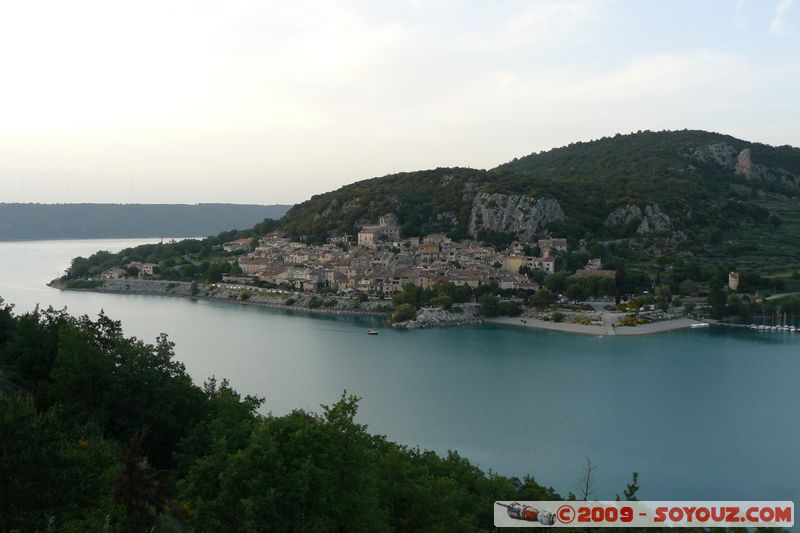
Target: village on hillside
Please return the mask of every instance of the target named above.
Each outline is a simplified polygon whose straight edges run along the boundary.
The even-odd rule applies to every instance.
[[[795,302],[781,300],[775,290],[763,294],[766,280],[750,272],[702,273],[670,280],[670,265],[664,266],[664,277],[626,269],[607,268],[596,253],[597,245],[581,240],[570,244],[566,238],[549,235],[530,241],[518,240],[501,249],[476,240],[456,241],[441,233],[403,237],[395,214],[380,216],[375,225],[363,225],[356,235],[331,235],[325,244],[303,243],[275,230],[260,237],[231,233],[229,237],[158,245],[146,252],[130,251],[116,257],[102,251],[89,259],[77,258],[59,285],[68,288],[196,297],[330,313],[387,315],[392,323],[413,327],[473,323],[496,317],[509,317],[524,324],[538,320],[539,326],[602,334],[617,334],[622,326],[643,332],[662,327],[688,327],[692,319],[719,319],[731,316],[734,321],[791,328],[795,321]],[[712,276],[706,283],[696,280],[701,276]]]
[[[494,282],[500,289],[536,290],[540,286],[520,271],[540,270],[548,274],[555,273],[556,261],[553,252],[567,250],[567,240],[562,238],[544,238],[538,240],[538,255],[530,255],[531,247],[529,243],[515,242],[503,253],[475,241],[455,242],[443,234],[433,234],[422,237],[400,238],[400,229],[393,214],[380,217],[377,225],[363,226],[354,242],[350,235],[330,238],[326,245],[309,245],[292,241],[275,232],[259,239],[256,249],[250,252],[250,238],[224,244],[226,251],[248,251],[237,260],[243,274],[225,276],[222,281],[247,283],[257,280],[276,285],[293,287],[310,293],[324,287],[339,291],[379,292],[389,296],[395,294],[408,284],[428,288],[439,282],[448,282],[458,286],[465,285],[474,288]],[[599,259],[592,259],[578,275],[592,275],[614,278],[616,271],[603,269]]]

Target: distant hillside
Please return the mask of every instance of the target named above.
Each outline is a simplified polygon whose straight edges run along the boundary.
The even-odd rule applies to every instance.
[[[647,131],[583,142],[519,158],[488,171],[459,168],[441,168],[364,180],[315,197],[292,208],[283,220],[283,227],[296,237],[318,242],[332,234],[355,233],[361,225],[375,222],[380,214],[396,212],[405,235],[421,235],[443,231],[456,238],[472,237],[499,244],[514,239],[532,239],[549,234],[568,237],[575,245],[581,239],[602,242],[625,240],[641,258],[653,258],[674,253],[716,260],[739,258],[740,262],[776,267],[796,267],[800,258],[800,149],[787,146],[773,147],[707,131]]]
[[[266,218],[280,219],[291,206],[278,205],[199,204],[195,205],[173,204],[20,204],[0,203],[0,240],[32,240],[55,239],[161,237],[172,236],[206,236],[237,228],[249,228]]]

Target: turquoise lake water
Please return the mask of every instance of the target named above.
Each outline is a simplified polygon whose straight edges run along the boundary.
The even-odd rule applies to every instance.
[[[376,325],[381,335],[367,337],[370,319],[315,316],[243,306],[163,297],[64,292],[46,287],[45,282],[60,275],[72,257],[103,249],[114,251],[149,240],[96,240],[0,243],[0,296],[24,313],[38,303],[68,308],[74,314],[96,315],[101,309],[122,322],[127,333],[149,340],[166,331],[176,344],[176,354],[199,384],[208,376],[227,377],[237,390],[266,397],[265,409],[281,415],[295,408],[316,409],[320,403],[334,403],[344,389],[363,397],[359,418],[374,433],[387,434],[392,440],[444,452],[453,448],[483,468],[516,475],[530,474],[564,494],[575,488],[587,455],[598,465],[595,499],[612,499],[623,490],[633,470],[640,472],[640,499],[800,500],[800,386],[800,335],[756,333],[722,326],[639,337],[589,337],[495,325],[404,331]]]

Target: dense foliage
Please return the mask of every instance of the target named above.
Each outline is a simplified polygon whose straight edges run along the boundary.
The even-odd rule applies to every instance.
[[[263,400],[238,394],[224,381],[208,380],[203,388],[193,385],[182,364],[174,360],[172,345],[163,335],[153,345],[122,335],[120,324],[101,314],[96,321],[47,308],[16,316],[0,301],[0,429],[3,438],[0,456],[0,531],[100,531],[146,531],[240,531],[474,531],[491,529],[494,499],[555,499],[560,496],[526,476],[520,479],[484,473],[453,451],[444,458],[427,451],[401,446],[367,432],[356,420],[358,399],[348,394],[318,414],[298,410],[283,417],[258,414]]]

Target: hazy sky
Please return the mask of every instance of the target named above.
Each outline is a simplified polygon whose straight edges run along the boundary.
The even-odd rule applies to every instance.
[[[513,157],[573,142],[642,129],[709,129],[767,143],[800,145],[800,0],[660,1],[358,1],[250,0],[22,1],[0,0],[0,202],[206,202],[293,203],[353,181],[394,172],[455,165],[490,168]]]

